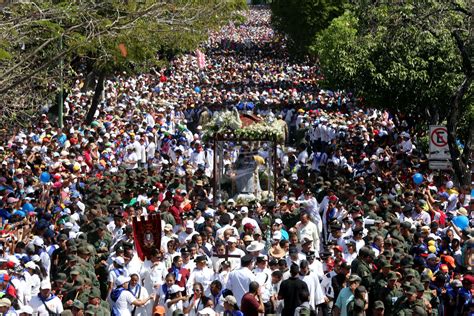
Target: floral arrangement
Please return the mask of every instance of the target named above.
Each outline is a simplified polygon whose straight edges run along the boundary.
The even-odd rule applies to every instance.
[[[275,124],[269,119],[260,121],[242,128],[242,121],[240,120],[240,116],[237,110],[233,110],[231,111],[217,112],[209,123],[204,126],[204,138],[209,139],[219,135],[230,138],[235,137],[244,139],[261,140],[275,139],[279,142],[284,141],[284,132],[279,124]]]

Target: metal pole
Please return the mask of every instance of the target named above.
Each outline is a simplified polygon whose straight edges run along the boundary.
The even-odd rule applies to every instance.
[[[64,104],[63,95],[63,85],[64,87],[63,80],[63,67],[64,69],[63,61],[64,63],[63,57],[61,57],[60,62],[60,98],[59,103],[58,118],[58,122],[59,128],[63,128],[63,108]],[[61,35],[59,44],[60,51],[62,51],[63,47],[63,36]]]

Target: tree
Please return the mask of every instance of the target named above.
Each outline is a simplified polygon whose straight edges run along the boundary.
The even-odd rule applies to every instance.
[[[469,170],[468,166],[474,128],[472,52],[473,45],[472,30],[472,13],[469,9],[468,0],[433,1],[393,3],[390,5],[377,3],[369,5],[362,3],[354,5],[341,16],[333,20],[330,26],[316,36],[312,50],[319,58],[322,70],[325,75],[325,84],[334,87],[351,89],[364,98],[369,105],[407,113],[419,118],[419,122],[426,131],[426,124],[446,123],[449,134],[448,141],[454,170],[459,181],[465,184],[470,183]],[[465,146],[462,153],[456,143],[459,138]]]
[[[88,120],[90,122],[99,101],[104,77],[116,71],[126,71],[133,73],[149,70],[178,54],[191,51],[206,38],[209,30],[218,26],[230,19],[236,10],[245,8],[245,0],[177,0],[171,1],[161,0],[77,0],[73,1],[63,0],[37,0],[12,4],[0,11],[0,93],[7,104],[0,112],[0,116],[8,116],[12,113],[23,113],[22,108],[25,104],[30,104],[29,109],[35,114],[39,104],[53,97],[58,92],[59,60],[65,60],[67,82],[73,82],[77,71],[88,73],[89,85],[100,95],[94,96]],[[19,100],[24,100],[24,104],[19,104]]]
[[[295,55],[301,56],[307,53],[310,45],[318,32],[324,29],[328,26],[332,19],[340,15],[344,12],[344,5],[348,2],[345,0],[274,0],[271,5],[272,15],[272,24],[276,29],[287,37],[289,50]]]

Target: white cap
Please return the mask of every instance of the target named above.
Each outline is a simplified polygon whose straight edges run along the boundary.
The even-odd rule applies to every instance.
[[[448,189],[452,189],[454,185],[453,181],[448,181],[446,184],[446,188]]]
[[[34,312],[32,307],[28,305],[25,305],[21,307],[19,311],[16,311],[20,314],[22,313],[29,314],[33,314],[33,312]]]
[[[42,238],[38,237],[34,239],[33,243],[35,246],[42,247],[44,246],[44,242]]]
[[[274,222],[274,224],[282,225],[280,224],[282,224],[282,220],[280,218],[276,218]]]
[[[119,256],[120,257],[116,257],[114,260],[115,263],[121,266],[124,266],[125,264],[125,262],[123,258]]]
[[[275,231],[273,234],[272,239],[275,240],[280,240],[282,239],[282,235],[281,231]]]
[[[175,284],[173,284],[169,289],[169,294],[173,294],[184,291],[184,287],[181,287]]]
[[[228,238],[227,242],[230,243],[237,243],[237,239],[233,236],[232,236]]]
[[[186,228],[190,228],[194,229],[194,225],[193,221],[189,220],[186,222]]]
[[[37,265],[32,261],[30,261],[25,264],[25,268],[34,269],[38,268],[37,267]]]
[[[118,277],[117,278],[115,282],[117,286],[120,286],[124,284],[125,283],[130,281],[130,277],[125,276],[121,275]]]
[[[227,205],[228,204],[232,203],[235,204],[235,200],[233,199],[228,199],[227,201]]]
[[[243,213],[248,213],[249,211],[248,207],[244,206],[242,208],[241,206],[240,212]]]
[[[40,285],[40,288],[41,290],[46,289],[51,289],[51,284],[49,280],[43,280]]]
[[[33,262],[40,262],[41,260],[41,258],[37,255],[33,255],[31,259],[32,259]]]

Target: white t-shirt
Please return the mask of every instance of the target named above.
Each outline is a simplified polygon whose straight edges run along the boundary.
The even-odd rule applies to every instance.
[[[172,316],[174,312],[174,311],[179,310],[183,311],[183,301],[178,301],[177,303],[173,304],[172,304],[169,308],[167,303],[171,300],[169,299],[168,299],[165,304],[166,312],[165,316]]]
[[[58,297],[54,296],[44,300],[45,304],[40,298],[39,295],[33,296],[29,304],[33,309],[33,311],[38,313],[38,316],[48,316],[50,311],[53,313],[60,314],[63,310],[63,306],[61,301]]]
[[[132,304],[136,299],[133,294],[129,291],[127,290],[123,290],[120,295],[116,302],[113,304],[116,309],[121,316],[131,316],[131,310],[132,312],[134,306]]]

